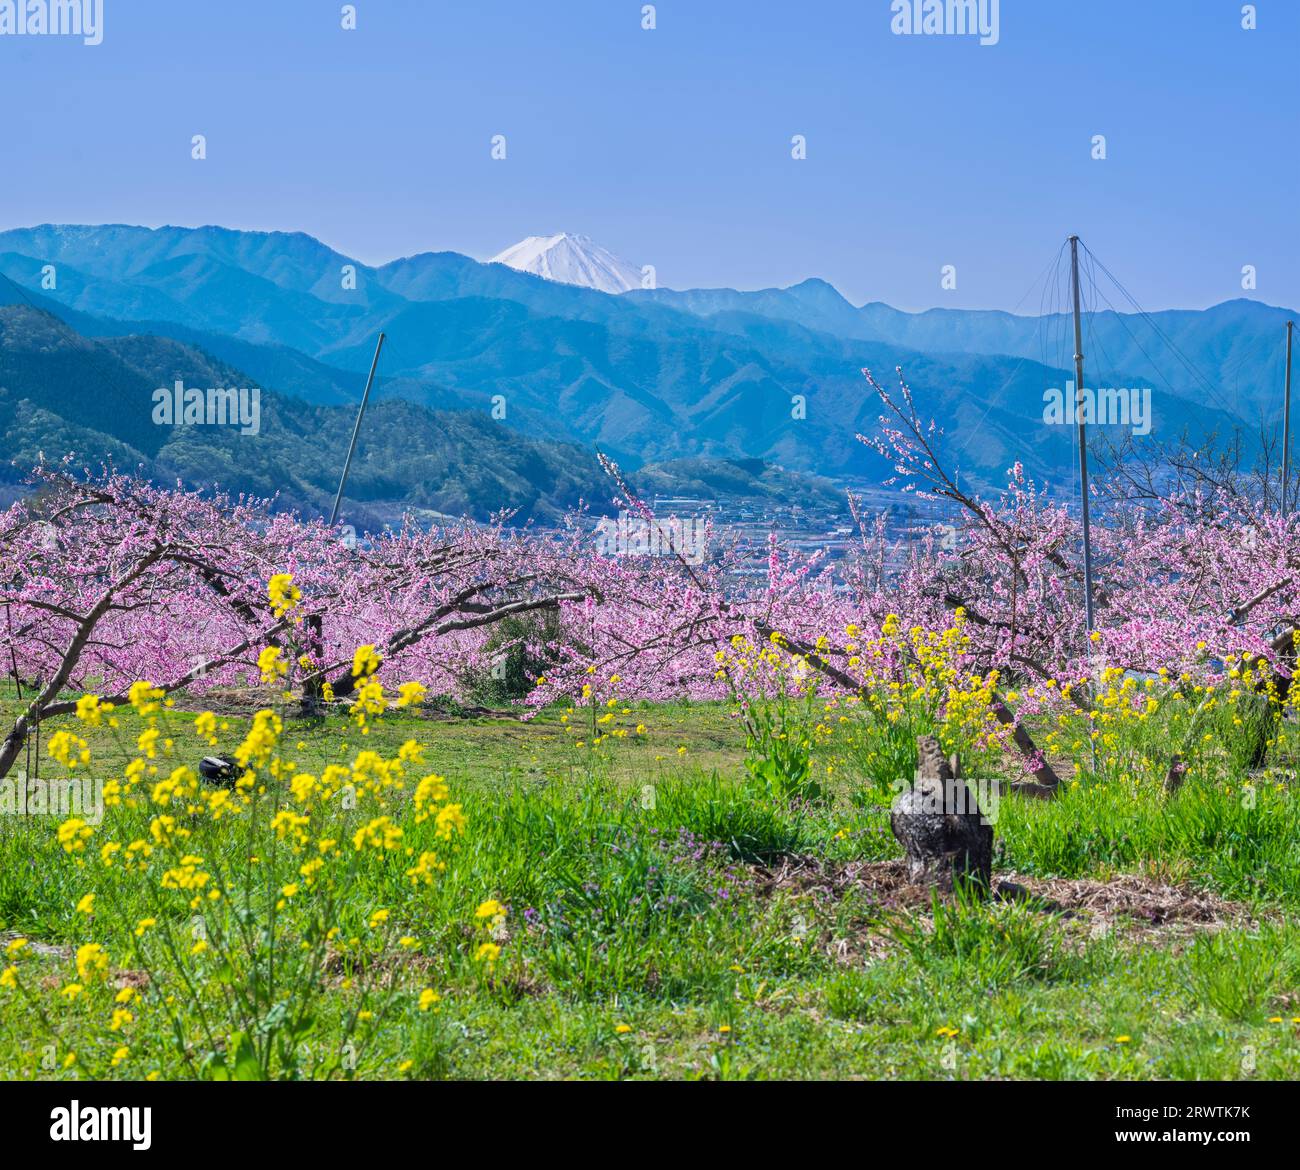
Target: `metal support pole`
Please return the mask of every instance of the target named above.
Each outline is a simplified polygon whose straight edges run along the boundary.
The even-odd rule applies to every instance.
[[[337,522],[345,487],[358,439],[359,433],[374,379],[385,336],[382,331],[378,337],[377,345],[351,438],[336,497],[329,520],[329,526],[333,527]]]
[[[1290,460],[1291,443],[1290,438],[1290,421],[1292,360],[1294,321],[1287,321],[1286,365],[1285,375],[1283,457],[1281,511],[1284,516],[1287,512],[1289,495]]]
[[[1079,237],[1071,235],[1073,309],[1074,315],[1077,429],[1080,466],[1084,564],[1085,614],[1087,631],[1090,636],[1094,628],[1092,558],[1090,527],[1090,504],[1086,436],[1084,385],[1084,358],[1082,350],[1082,334],[1078,256]]]

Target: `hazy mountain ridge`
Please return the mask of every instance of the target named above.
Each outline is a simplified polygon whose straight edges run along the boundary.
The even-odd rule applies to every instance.
[[[1164,310],[1149,314],[1152,325],[1137,314],[1120,314],[1110,309],[1087,314],[1085,377],[1090,385],[1116,385],[1122,376],[1138,376],[1153,388],[1191,399],[1203,396],[1213,405],[1253,415],[1260,407],[1279,409],[1286,322],[1297,315],[1291,310],[1238,298],[1201,310]],[[930,354],[962,353],[1030,359],[1055,368],[1068,368],[1073,352],[1073,323],[1069,313],[1023,316],[997,310],[956,310],[937,308],[910,314],[878,302],[855,307],[826,282],[814,279],[786,288],[741,293],[731,289],[631,292],[626,297],[687,310],[725,328],[730,314],[747,313],[797,323],[846,338],[899,345]],[[1212,383],[1212,392],[1198,374]]]
[[[329,509],[355,415],[355,406],[317,406],[262,390],[258,434],[246,435],[233,426],[163,426],[153,423],[153,391],[178,379],[190,387],[253,387],[252,378],[203,352],[167,338],[142,335],[92,340],[80,336],[41,310],[25,306],[0,306],[0,421],[4,422],[11,480],[19,477],[42,456],[56,459],[73,450],[84,466],[107,461],[125,470],[140,465],[160,479],[179,478],[192,485],[278,496],[281,505],[319,514]],[[467,514],[482,520],[499,509],[517,509],[521,518],[552,520],[584,499],[603,506],[611,485],[589,449],[525,439],[476,412],[434,412],[408,401],[376,401],[368,412],[348,488],[349,511],[368,524],[405,506],[453,516]]]
[[[318,404],[354,401],[381,329],[388,334],[377,391],[435,408],[486,412],[503,402],[506,426],[529,439],[601,445],[630,466],[667,459],[759,457],[809,474],[888,474],[853,437],[873,427],[880,409],[857,371],[867,365],[888,383],[901,364],[923,412],[945,423],[965,474],[994,481],[1017,458],[1043,479],[1072,464],[1070,428],[1043,424],[1043,391],[1071,378],[1065,319],[941,309],[911,315],[877,303],[855,308],[825,281],[809,280],[788,289],[597,292],[451,253],[422,253],[375,268],[360,264],[301,233],[248,233],[219,228],[44,227],[0,233],[0,270],[35,295],[56,303],[80,332],[101,335],[139,327],[203,348],[272,389]],[[1089,383],[1152,386],[1155,434],[1170,439],[1183,429],[1255,428],[1261,411],[1280,409],[1281,310],[1238,300],[1201,312],[1154,314],[1154,319],[1188,359],[1149,362],[1160,340],[1141,345],[1142,318],[1097,314],[1088,321]],[[58,286],[39,291],[44,264],[56,265]],[[350,267],[358,285],[351,293],[339,284]]]
[[[43,308],[0,304],[0,426],[4,426],[7,467],[0,480],[15,484],[36,462],[75,453],[78,466],[112,465],[124,471],[140,468],[156,479],[277,498],[279,506],[321,516],[329,511],[355,417],[356,401],[343,405],[315,405],[261,388],[248,374],[197,347],[166,337],[138,334],[85,338]],[[597,513],[612,512],[615,490],[589,446],[528,439],[478,411],[434,411],[410,401],[394,398],[371,403],[349,480],[343,519],[359,528],[375,527],[409,509],[427,518],[469,516],[483,521],[498,511],[513,511],[515,521],[556,522],[565,511],[584,503]],[[154,391],[178,380],[188,387],[241,387],[261,390],[258,434],[241,434],[236,426],[162,426],[153,422]],[[795,492],[824,500],[831,486],[758,463],[741,471],[728,467],[717,472],[737,496],[771,497],[776,478]],[[646,467],[648,490],[677,494],[695,490],[715,472],[707,459],[682,470]]]

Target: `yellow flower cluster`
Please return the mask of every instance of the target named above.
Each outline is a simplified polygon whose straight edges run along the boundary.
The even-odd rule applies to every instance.
[[[293,583],[292,573],[281,573],[272,576],[268,581],[267,592],[274,616],[281,619],[296,610],[301,600],[301,592]]]
[[[75,912],[89,925],[126,924],[112,958],[146,976],[146,992],[124,985],[103,941],[78,945],[69,975],[48,986],[63,1011],[76,1011],[83,1022],[102,1004],[98,1042],[70,1060],[98,1076],[131,1058],[127,1036],[155,1011],[167,1018],[152,1025],[156,1034],[202,1037],[209,1027],[205,1013],[240,1010],[241,996],[214,994],[221,986],[253,984],[251,973],[267,969],[269,949],[276,949],[275,972],[323,995],[328,947],[342,953],[388,946],[398,910],[372,909],[364,920],[372,935],[354,936],[337,921],[344,894],[365,871],[382,872],[395,861],[414,885],[432,884],[447,865],[442,855],[468,823],[445,778],[426,767],[420,743],[407,739],[393,755],[367,750],[311,773],[286,752],[284,718],[274,709],[259,710],[229,749],[234,771],[229,781],[208,783],[178,755],[166,693],[148,682],[137,682],[128,693],[137,726],[129,737],[112,737],[129,752],[117,775],[104,784],[105,819],[98,824],[76,815],[58,825],[56,841],[70,865],[94,879],[76,890]],[[354,659],[366,713],[377,717],[386,707],[375,673],[381,662],[373,647],[361,647]],[[0,963],[0,993],[40,994],[23,974],[26,940],[10,942]],[[62,728],[50,737],[49,753],[69,769],[86,767],[92,757],[86,739]],[[75,706],[81,727],[117,729],[113,706],[87,694]],[[191,717],[198,740],[215,749],[228,725],[210,711]],[[267,589],[273,605],[290,612],[299,600],[286,574]],[[229,1019],[228,1032],[251,1034],[273,1005],[263,1004],[252,1020]],[[270,647],[258,660],[263,671],[282,677],[280,649]],[[413,682],[400,687],[399,707],[421,703],[425,688]],[[499,942],[489,937],[476,955],[490,967],[499,953]],[[504,925],[503,907],[485,920],[490,933]],[[362,1004],[355,1016],[363,1024],[379,1014]],[[438,1000],[432,991],[421,997],[421,1010],[431,1010]],[[405,934],[394,944],[410,950],[418,939]],[[260,877],[272,862],[277,876],[272,884]],[[271,1044],[257,1050],[259,1060],[270,1060]],[[231,837],[230,820],[241,821],[238,836]]]
[[[476,949],[474,956],[475,960],[484,964],[490,973],[501,954],[501,946],[497,940],[505,938],[506,909],[498,900],[490,899],[480,904],[475,912],[475,920],[489,936],[487,940],[480,943]]]
[[[883,785],[910,776],[917,734],[938,734],[947,751],[993,752],[998,727],[991,706],[999,679],[996,671],[983,676],[960,665],[970,643],[963,610],[955,611],[952,624],[943,630],[905,629],[897,614],[886,615],[876,637],[864,636],[862,625],[850,623],[836,636],[821,634],[807,646],[777,631],[758,644],[740,635],[732,638],[728,646],[715,652],[716,678],[725,680],[750,722],[757,707],[783,695],[812,696],[827,676],[838,684],[836,692],[818,703],[817,715],[809,719],[807,738],[822,751],[824,771],[829,775],[844,761]],[[787,741],[799,719],[785,719],[776,738]]]
[[[1023,699],[1044,702],[1053,712],[1050,729],[1042,742],[1045,752],[1066,756],[1104,785],[1115,784],[1135,792],[1143,783],[1164,782],[1174,753],[1189,767],[1210,766],[1210,770],[1232,762],[1254,768],[1256,751],[1274,749],[1288,755],[1289,723],[1279,717],[1300,699],[1294,688],[1285,700],[1278,694],[1271,667],[1262,659],[1230,653],[1222,656],[1223,669],[1198,677],[1189,670],[1173,671],[1163,666],[1150,673],[1138,673],[1119,666],[1099,664],[1093,675],[1064,681],[1049,680],[1043,688],[1026,688]],[[1086,701],[1051,703],[1053,687],[1063,700],[1082,696]],[[1198,655],[1205,656],[1206,643],[1197,644]]]
[[[583,725],[579,726],[574,720],[578,713],[576,706],[567,707],[559,717],[566,735],[571,738],[576,748],[600,749],[608,740],[641,739],[649,734],[645,723],[638,722],[632,727],[620,725],[620,720],[627,721],[633,710],[619,693],[619,685],[624,681],[618,673],[609,674],[606,685],[595,678],[597,670],[596,666],[588,666],[586,673],[593,681],[584,683],[581,689],[581,700],[584,705]],[[539,686],[545,679],[538,679]]]

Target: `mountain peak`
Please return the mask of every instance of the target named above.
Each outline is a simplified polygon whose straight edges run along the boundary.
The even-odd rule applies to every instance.
[[[586,287],[613,294],[621,293],[642,287],[642,275],[640,270],[605,249],[586,236],[564,232],[551,236],[531,236],[491,258],[490,263],[501,263],[520,271],[531,273],[554,281]]]
[[[851,305],[834,285],[821,278],[811,277],[789,287],[783,291],[806,303],[816,303],[837,308]]]

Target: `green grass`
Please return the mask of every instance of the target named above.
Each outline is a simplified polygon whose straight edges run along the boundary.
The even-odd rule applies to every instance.
[[[1113,931],[1023,905],[946,902],[911,911],[884,904],[853,883],[772,883],[765,875],[792,854],[816,858],[829,869],[897,857],[882,796],[844,767],[836,770],[828,801],[800,809],[760,795],[742,779],[743,735],[719,705],[636,707],[648,735],[608,741],[599,756],[574,748],[553,711],[527,724],[512,719],[434,720],[393,712],[364,741],[344,717],[286,727],[284,749],[300,772],[350,760],[360,746],[391,754],[409,737],[423,743],[429,769],[445,775],[470,822],[434,884],[412,888],[404,857],[358,870],[330,912],[343,937],[372,938],[366,920],[381,906],[416,947],[377,946],[326,960],[326,991],[300,1029],[265,1021],[288,1047],[270,1061],[278,1075],[643,1078],[899,1077],[1176,1078],[1300,1077],[1300,925],[1300,810],[1290,790],[1264,789],[1247,802],[1227,785],[1189,785],[1175,798],[1099,786],[1070,789],[1052,804],[1003,798],[997,869],[1044,879],[1140,874],[1246,904],[1248,917],[1213,932],[1118,920]],[[242,1040],[186,1035],[195,1064],[186,1064],[148,997],[184,993],[179,984],[146,987],[134,1022],[109,1035],[105,1001],[59,1002],[58,989],[73,978],[69,948],[93,938],[114,955],[116,981],[128,978],[133,926],[153,904],[126,898],[120,876],[63,852],[53,840],[58,819],[0,817],[0,931],[47,945],[21,964],[30,998],[0,990],[0,1077],[70,1077],[122,1042],[131,1057],[104,1075],[177,1077],[238,1066]],[[509,911],[496,969],[475,961],[475,906],[496,897]],[[124,711],[119,732],[82,729],[97,760],[119,761],[133,754],[137,719]],[[131,839],[145,831],[149,813],[111,808],[95,838]],[[192,762],[210,750],[175,712],[167,720],[175,762]],[[257,847],[269,886],[293,880],[298,859]],[[232,870],[250,846],[232,827],[213,858]],[[310,939],[310,917],[292,904],[281,928]],[[406,807],[393,814],[415,843],[427,833]],[[202,992],[214,1006],[227,991],[214,967]],[[368,995],[377,1017],[358,1030],[348,1022]],[[223,750],[243,736],[247,720],[229,715]],[[442,995],[437,1011],[421,1012],[416,997],[426,987]],[[84,894],[97,894],[93,921],[75,909]],[[180,933],[187,914],[163,905]]]

